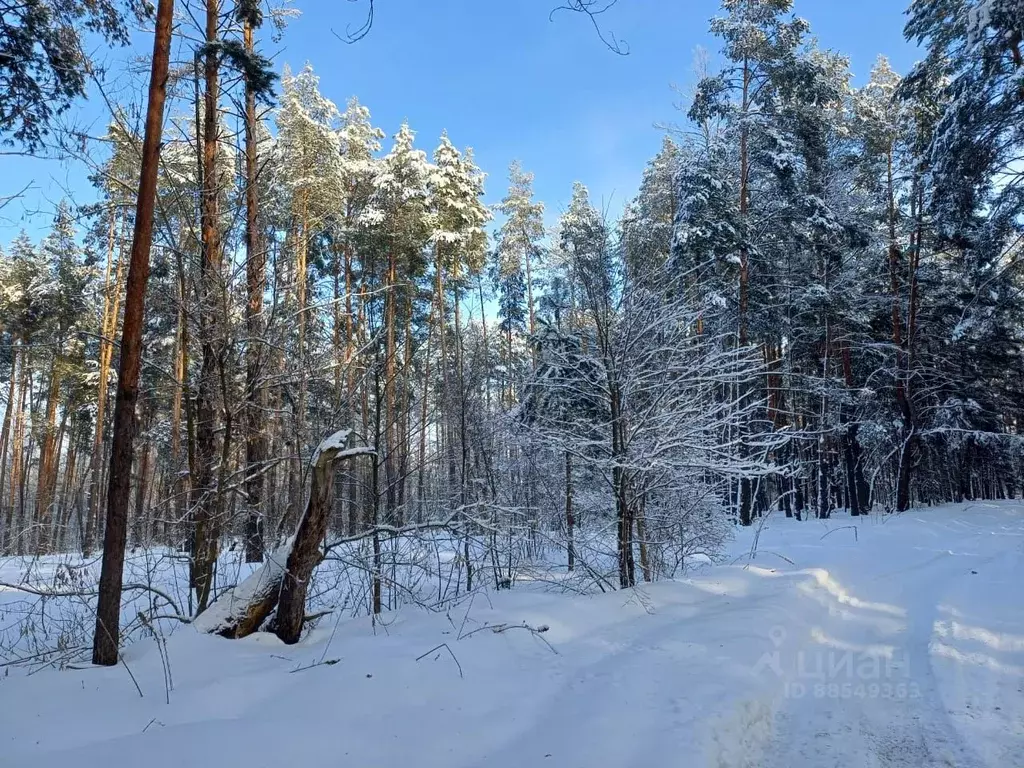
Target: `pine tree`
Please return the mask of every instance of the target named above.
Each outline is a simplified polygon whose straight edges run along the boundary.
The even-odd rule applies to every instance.
[[[843,355],[837,347],[846,308],[835,300],[837,285],[846,286],[851,242],[859,237],[849,201],[846,126],[849,71],[845,58],[816,49],[809,39],[807,22],[787,15],[793,6],[789,0],[726,0],[724,16],[712,20],[711,30],[722,39],[727,64],[721,74],[705,77],[699,85],[689,115],[702,129],[688,148],[681,172],[673,258],[681,289],[691,294],[693,306],[728,309],[727,313],[709,312],[735,328],[737,345],[757,344],[766,368],[765,382],[746,394],[752,403],[764,398],[765,408],[741,429],[740,440],[752,453],[764,450],[760,443],[781,427],[788,426],[794,442],[774,458],[791,464],[803,489],[776,490],[783,499],[812,497],[819,514],[827,514],[837,467],[835,440],[821,435],[845,433],[848,445],[852,440],[847,393],[834,388],[831,378]],[[747,524],[768,505],[773,483],[789,484],[784,474],[760,486],[756,498],[751,482],[741,478],[735,497],[740,521]],[[792,427],[818,424],[824,431],[802,436]],[[858,461],[851,457],[844,472],[857,474]],[[719,332],[700,317],[697,330]]]
[[[267,445],[264,414],[267,405],[266,390],[260,381],[267,354],[260,344],[264,324],[263,303],[266,286],[267,249],[262,229],[259,190],[260,137],[256,107],[259,94],[257,78],[247,71],[245,77],[245,153],[244,184],[246,207],[246,329],[248,336],[246,359],[245,467],[249,474],[245,490],[247,506],[245,549],[247,562],[259,562],[263,559],[264,531],[262,504],[264,499],[264,463],[267,459]],[[239,2],[235,12],[243,22],[243,44],[247,56],[255,57],[255,32],[262,22],[262,10],[259,2]]]
[[[343,205],[337,223],[334,274],[334,330],[336,355],[340,355],[335,364],[335,380],[336,398],[345,404],[346,411],[351,414],[354,407],[354,367],[350,364],[354,355],[357,335],[353,294],[356,289],[355,278],[356,263],[363,233],[360,226],[360,217],[368,209],[374,190],[374,179],[377,172],[376,153],[380,150],[384,132],[371,124],[370,110],[353,97],[342,116],[339,137],[341,157],[341,180],[344,191]],[[339,378],[347,365],[347,374],[344,389]],[[341,338],[345,340],[343,356],[341,352]]]
[[[6,145],[21,144],[30,153],[38,150],[49,133],[56,116],[66,111],[74,99],[84,96],[91,65],[82,39],[95,35],[111,44],[122,45],[129,43],[129,32],[121,3],[116,0],[95,0],[85,3],[74,0],[23,0],[2,5],[3,25],[0,35],[0,92],[5,96],[0,102],[0,134],[8,134],[2,141]]]
[[[445,324],[446,307],[445,288],[453,290],[456,376],[460,379],[461,353],[461,292],[466,281],[483,268],[486,254],[487,234],[483,226],[492,216],[481,200],[483,193],[483,174],[474,166],[471,154],[462,155],[444,134],[433,158],[434,162],[429,183],[431,199],[431,240],[435,253],[435,269],[438,273],[438,302],[441,309],[441,321]]]
[[[93,550],[99,525],[102,496],[102,470],[108,398],[114,350],[114,339],[117,333],[126,267],[124,236],[131,223],[129,192],[139,173],[138,159],[141,148],[141,139],[124,128],[124,116],[118,113],[108,127],[108,137],[112,147],[111,155],[91,181],[101,190],[106,208],[102,232],[96,234],[101,241],[105,261],[102,308],[98,329],[96,413],[89,467],[90,477],[88,499],[84,530],[80,531],[83,554],[89,555]]]
[[[400,359],[400,346],[407,339],[400,331],[400,324],[410,322],[410,308],[414,291],[414,280],[426,270],[425,252],[431,233],[431,198],[429,184],[434,170],[423,151],[414,148],[414,132],[404,123],[395,136],[392,148],[379,164],[373,180],[374,190],[367,207],[360,216],[360,223],[369,230],[371,241],[367,248],[372,252],[364,263],[366,288],[377,288],[383,292],[383,306],[374,298],[371,310],[380,324],[370,330],[383,329],[382,343],[375,344],[375,400],[377,407],[372,426],[373,441],[384,463],[386,512],[389,523],[397,519],[404,478],[399,476],[399,467],[406,449],[399,420],[400,389],[405,392],[405,355]],[[372,493],[375,500],[379,492],[375,487]],[[373,523],[377,522],[375,501]]]
[[[910,358],[907,350],[913,340],[907,338],[906,316],[916,310],[908,298],[908,274],[914,280],[916,270],[907,270],[908,263],[914,267],[915,252],[908,245],[912,240],[912,231],[900,201],[905,196],[909,184],[920,185],[913,179],[920,161],[914,149],[914,127],[912,114],[896,97],[902,80],[884,59],[880,59],[872,71],[869,83],[854,96],[853,105],[855,131],[862,143],[861,166],[867,174],[868,191],[874,193],[877,204],[880,237],[884,243],[882,260],[887,281],[883,289],[889,296],[889,334],[894,356],[893,392],[902,426],[898,441],[896,508],[902,511],[910,505],[911,468],[914,462],[912,451],[917,420],[911,383],[914,378],[908,369]]]
[[[718,116],[733,119],[738,145],[738,220],[741,227],[736,258],[738,266],[737,339],[741,346],[747,344],[750,333],[751,252],[759,244],[750,242],[751,233],[760,230],[760,221],[751,221],[751,205],[761,205],[754,197],[754,188],[758,182],[752,160],[755,153],[769,154],[778,171],[784,171],[790,162],[790,149],[784,136],[772,129],[771,121],[779,88],[789,74],[787,70],[807,31],[807,23],[800,18],[784,19],[792,7],[792,0],[723,0],[725,15],[711,20],[711,33],[723,40],[722,52],[728,63],[719,74],[707,77],[699,83],[689,115],[692,120],[699,121]]]
[[[930,163],[936,186],[935,203],[947,235],[962,233],[982,207],[989,208],[989,220],[1012,220],[1024,211],[1024,198],[1019,191],[1024,174],[1018,161],[1024,142],[1024,101],[1021,97],[1020,77],[1024,69],[1024,8],[1019,0],[914,0],[909,9],[905,36],[927,47],[928,56],[914,68],[904,89],[907,96],[927,91],[939,83],[947,101],[931,142]]]
[[[93,664],[115,666],[119,655],[120,610],[132,452],[133,423],[141,360],[142,319],[148,277],[160,152],[160,145],[170,52],[173,15],[173,0],[160,0],[157,11],[152,62],[131,255],[127,278],[124,324],[122,334],[107,507],[107,518],[93,648]]]
[[[369,420],[369,406],[364,368],[360,377],[362,361],[357,353],[359,346],[366,341],[365,313],[366,305],[363,249],[368,247],[366,229],[360,225],[360,218],[370,205],[378,163],[376,154],[380,149],[384,132],[372,125],[368,108],[352,97],[341,117],[339,136],[342,185],[345,191],[343,200],[335,216],[330,245],[333,289],[333,337],[334,401],[345,425],[355,425],[357,412],[361,415],[362,431],[366,434]],[[347,496],[347,529],[354,535],[361,527],[360,502],[368,483],[361,482],[354,472],[350,477]],[[362,381],[362,386],[357,386],[357,375]]]
[[[344,196],[340,144],[337,129],[340,116],[335,104],[320,94],[319,79],[308,64],[297,76],[286,71],[282,81],[281,106],[277,115],[278,138],[277,149],[283,184],[288,191],[291,222],[287,246],[294,258],[292,296],[296,335],[294,346],[299,375],[295,381],[293,455],[290,471],[288,524],[293,524],[301,503],[299,484],[302,456],[306,454],[308,410],[307,395],[309,341],[307,331],[310,326],[308,314],[310,257],[311,249],[336,215],[338,203]]]
[[[79,334],[86,322],[86,289],[92,275],[78,247],[70,209],[65,201],[58,208],[51,233],[42,243],[41,256],[46,263],[54,286],[47,333],[50,349],[49,380],[46,398],[46,414],[42,431],[36,495],[35,532],[35,552],[42,554],[50,552],[53,533],[53,507],[56,501],[57,477],[61,448],[57,427],[57,414],[64,380],[81,375],[83,341]],[[65,404],[65,416],[69,409]]]
[[[23,232],[12,244],[5,270],[4,288],[0,296],[0,322],[17,346],[13,355],[7,411],[5,417],[11,453],[10,471],[4,477],[9,483],[5,489],[0,486],[0,503],[5,506],[4,533],[5,550],[25,555],[30,551],[32,524],[26,502],[30,460],[25,445],[30,426],[29,414],[25,411],[32,398],[32,368],[36,361],[32,349],[34,344],[44,337],[54,318],[57,285],[46,259]]]
[[[442,365],[447,361],[444,327],[446,320],[445,284],[452,289],[454,332],[454,381],[457,387],[456,398],[452,399],[446,385],[442,388],[443,407],[449,419],[448,458],[450,488],[461,506],[465,507],[469,500],[470,448],[467,421],[470,404],[465,363],[465,351],[461,312],[465,288],[470,278],[479,275],[485,264],[488,237],[484,225],[491,219],[491,211],[482,203],[484,174],[475,166],[471,150],[461,154],[444,134],[433,158],[434,162],[429,184],[431,199],[431,241],[435,250],[436,297],[441,327],[441,347]],[[473,570],[470,564],[469,541],[468,534],[464,541],[464,555],[467,562],[466,590],[472,589]],[[456,480],[456,447],[458,447],[458,471]],[[442,368],[442,378],[447,372]]]
[[[496,210],[506,217],[497,235],[495,253],[495,283],[498,290],[500,327],[506,338],[505,363],[506,377],[505,390],[507,402],[511,403],[514,397],[513,334],[527,332],[532,336],[536,331],[534,288],[534,276],[542,250],[542,241],[545,235],[543,219],[544,205],[533,200],[533,173],[524,173],[518,162],[514,160],[509,169],[509,191]]]
[[[674,221],[678,207],[677,177],[681,169],[681,157],[679,148],[673,140],[666,137],[659,152],[648,164],[644,172],[638,194],[627,206],[621,222],[621,237],[631,281],[642,280],[659,273],[668,261],[672,245]]]

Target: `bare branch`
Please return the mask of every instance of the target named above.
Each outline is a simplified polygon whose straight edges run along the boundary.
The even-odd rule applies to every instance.
[[[344,38],[332,29],[332,34],[346,44],[352,44],[361,40],[367,36],[371,30],[374,21],[375,7],[374,0],[368,0],[368,6],[367,13],[361,25],[356,30],[351,29],[351,25],[347,25]],[[359,0],[348,0],[348,2],[353,3],[359,2]]]
[[[618,39],[613,32],[607,32],[602,28],[598,17],[610,10],[619,0],[568,0],[565,4],[554,8],[549,15],[549,20],[553,20],[554,15],[560,11],[568,11],[584,15],[589,19],[598,37],[605,46],[618,55],[625,56],[629,54],[629,47],[626,41]]]

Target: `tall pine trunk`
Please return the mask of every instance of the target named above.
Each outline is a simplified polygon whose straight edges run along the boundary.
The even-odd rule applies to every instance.
[[[741,348],[748,343],[749,280],[749,253],[745,239],[747,235],[746,226],[749,207],[749,181],[750,169],[749,146],[749,129],[745,118],[741,126],[740,143],[740,171],[739,208],[740,218],[744,225],[739,253],[738,343]],[[739,497],[738,502],[740,523],[745,526],[751,525],[753,518],[752,484],[750,478],[744,477],[739,480]],[[752,74],[749,61],[745,58],[743,63],[742,86],[742,116],[746,117],[751,105]],[[740,429],[744,434],[749,428],[749,424],[741,424]],[[746,454],[746,449],[741,440],[740,450],[742,455]],[[740,404],[745,403],[746,397],[741,397]],[[744,393],[747,397],[751,393]]]
[[[386,502],[385,521],[389,524],[394,524],[397,504],[397,454],[398,448],[396,434],[397,429],[396,396],[397,379],[396,370],[397,343],[396,336],[398,293],[396,253],[392,248],[388,256],[388,262],[385,295],[385,327],[384,394],[385,403],[383,428],[385,449],[384,455],[385,471],[385,498]]]
[[[8,501],[8,543],[7,552],[20,552],[23,548],[21,503],[23,498],[21,491],[25,472],[24,467],[25,460],[24,443],[26,424],[25,412],[30,384],[30,364],[28,350],[30,339],[22,339],[20,353],[18,357],[20,361],[18,391],[18,402],[15,408],[12,438],[11,484]]]
[[[123,249],[119,249],[115,267],[113,267],[117,226],[117,215],[112,209],[108,233],[107,260],[104,289],[104,306],[101,327],[101,338],[99,348],[99,372],[96,419],[90,463],[90,481],[89,504],[82,546],[85,557],[90,554],[95,543],[98,524],[103,474],[103,453],[108,383],[113,354],[113,338],[116,333],[121,292],[121,282],[123,261],[122,257]],[[112,267],[115,273],[111,284],[111,271]]]
[[[11,436],[11,428],[15,405],[17,372],[22,344],[20,340],[15,340],[12,350],[11,370],[10,374],[2,428],[0,432],[0,518],[4,527],[0,530],[0,554],[6,553],[13,533],[13,505],[6,504],[5,485],[7,478],[7,454]]]
[[[907,510],[911,504],[910,493],[914,421],[912,409],[906,386],[904,363],[901,304],[900,295],[901,286],[899,274],[901,258],[896,225],[896,193],[894,179],[894,163],[893,150],[889,150],[887,161],[887,182],[889,239],[888,256],[890,275],[892,339],[895,350],[895,383],[896,399],[902,422],[900,439],[902,443],[898,452],[896,509],[901,512]]]
[[[246,322],[248,338],[246,349],[246,398],[245,449],[246,470],[245,495],[247,507],[245,537],[246,563],[261,562],[264,548],[262,507],[264,500],[264,466],[267,457],[266,438],[264,434],[265,389],[260,380],[261,376],[263,343],[262,334],[263,297],[266,280],[266,254],[261,241],[259,225],[259,202],[257,188],[256,96],[251,79],[247,77],[245,91],[245,188],[246,210],[246,270],[247,304]],[[247,19],[244,26],[244,42],[246,50],[250,55],[254,52],[254,29]]]
[[[60,386],[60,373],[61,357],[59,351],[55,350],[51,364],[44,427],[37,476],[35,523],[36,528],[35,543],[36,554],[46,554],[50,546],[50,529],[52,517],[52,506],[56,489],[58,464],[57,453],[57,432],[56,417]]]
[[[212,586],[218,543],[215,535],[217,522],[214,518],[218,500],[213,469],[217,463],[216,438],[216,415],[218,348],[219,342],[218,301],[220,270],[219,176],[218,159],[219,55],[215,46],[218,39],[219,0],[206,0],[206,40],[208,48],[204,64],[204,105],[202,147],[203,170],[201,228],[202,236],[200,330],[201,367],[196,410],[196,442],[197,474],[195,490],[198,497],[193,503],[195,518],[193,557],[193,581],[196,591],[197,606],[200,612],[207,607]]]
[[[121,339],[119,372],[114,415],[114,425],[103,554],[93,648],[93,664],[111,666],[118,662],[120,609],[132,462],[133,425],[141,364],[142,323],[149,266],[164,109],[169,62],[174,0],[159,0],[156,22],[134,233],[128,274],[124,322]]]

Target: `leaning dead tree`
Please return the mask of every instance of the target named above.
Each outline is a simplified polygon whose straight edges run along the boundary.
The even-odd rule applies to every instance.
[[[313,571],[323,558],[322,544],[326,534],[333,504],[334,468],[338,462],[365,455],[374,457],[375,451],[368,447],[348,448],[351,429],[342,429],[323,441],[315,451],[311,460],[311,480],[308,502],[294,535],[267,557],[262,566],[240,584],[224,594],[193,622],[199,631],[231,638],[240,638],[256,632],[276,609],[274,631],[283,642],[293,644],[299,640],[304,618],[307,588]]]

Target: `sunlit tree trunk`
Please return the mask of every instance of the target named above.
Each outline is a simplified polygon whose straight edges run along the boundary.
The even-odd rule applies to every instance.
[[[410,448],[410,401],[413,383],[411,379],[413,348],[413,294],[411,288],[407,293],[404,319],[405,327],[403,345],[403,355],[401,375],[401,389],[398,393],[396,433],[396,441],[398,448],[397,473],[397,504],[395,525],[404,525],[406,516],[405,510],[408,467]]]
[[[297,330],[296,363],[299,372],[297,397],[295,409],[294,444],[289,504],[290,514],[287,527],[293,527],[301,505],[301,494],[302,454],[306,444],[307,378],[309,374],[306,365],[306,354],[308,255],[310,217],[308,193],[302,193],[300,207],[295,259],[295,291],[297,316],[296,321]]]
[[[398,385],[396,371],[397,367],[396,360],[397,354],[396,335],[398,291],[396,254],[393,248],[389,253],[385,291],[385,326],[386,342],[384,368],[384,393],[385,403],[383,428],[385,449],[384,457],[385,469],[385,498],[386,502],[385,519],[390,524],[394,524],[397,504],[397,457],[398,445],[397,436],[396,389]]]
[[[344,410],[348,424],[353,424],[355,419],[357,395],[355,381],[357,338],[358,329],[355,322],[353,295],[354,291],[353,276],[353,256],[351,244],[346,244],[344,250],[345,310],[345,330],[346,348],[344,360],[345,364],[345,405]],[[359,468],[353,468],[348,471],[349,477],[348,490],[346,502],[348,506],[346,527],[350,535],[355,534],[358,528],[359,512],[359,497],[360,487],[358,476]]]
[[[75,485],[78,472],[78,464],[79,444],[76,438],[78,434],[78,418],[72,418],[69,431],[71,436],[64,468],[62,485],[59,505],[60,515],[58,522],[57,535],[54,541],[54,548],[60,551],[69,551],[70,543],[67,535],[70,528],[71,515],[77,504]]]
[[[109,223],[107,257],[104,285],[104,306],[101,324],[101,337],[99,346],[98,385],[96,419],[90,464],[90,478],[89,505],[86,520],[86,529],[83,533],[83,554],[88,557],[95,543],[102,491],[104,434],[108,384],[113,355],[113,339],[117,329],[122,281],[123,248],[119,248],[112,282],[111,275],[115,249],[115,235],[118,229],[116,211],[111,210]]]
[[[142,323],[148,275],[159,164],[161,138],[168,72],[174,0],[159,0],[156,23],[134,232],[128,274],[124,321],[121,340],[119,373],[114,416],[114,426],[103,555],[93,648],[93,664],[110,666],[116,664],[119,656],[120,608],[132,459],[133,427],[141,361]]]
[[[0,554],[6,553],[10,541],[13,534],[13,505],[6,503],[5,486],[8,476],[6,471],[8,447],[10,442],[12,421],[15,410],[16,384],[21,348],[21,340],[15,340],[12,350],[11,370],[10,375],[2,429],[0,429],[0,515],[2,513],[3,527],[0,531]],[[13,479],[13,468],[11,476]]]
[[[206,0],[206,42],[210,49],[206,51],[204,67],[203,175],[201,226],[202,247],[200,283],[201,287],[200,330],[201,366],[196,411],[196,491],[193,571],[198,611],[205,610],[209,600],[218,548],[215,532],[218,521],[214,519],[218,498],[213,470],[217,463],[216,438],[217,419],[216,414],[219,326],[218,320],[221,262],[218,149],[219,139],[219,54],[215,47],[218,40],[219,0]]]
[[[57,455],[57,431],[56,418],[60,387],[60,369],[61,361],[59,351],[55,350],[52,359],[46,403],[46,411],[37,476],[35,523],[36,528],[35,541],[35,550],[37,554],[45,554],[50,548],[50,530],[52,518],[52,507],[57,479],[56,474],[58,466]]]
[[[427,321],[427,335],[426,350],[424,358],[424,371],[422,381],[420,409],[420,428],[417,473],[417,485],[416,498],[418,521],[422,521],[426,512],[425,483],[426,461],[426,451],[428,428],[428,404],[430,397],[430,387],[432,355],[432,346],[434,331],[435,303],[433,299]]]
[[[20,361],[18,392],[18,403],[15,410],[12,439],[11,485],[8,502],[8,551],[21,553],[24,547],[23,526],[23,486],[25,474],[25,450],[24,445],[26,426],[26,408],[28,404],[30,381],[29,339],[23,339],[18,357]]]

